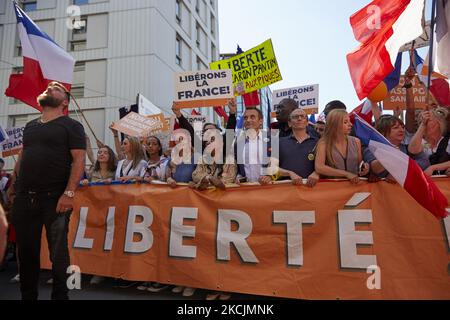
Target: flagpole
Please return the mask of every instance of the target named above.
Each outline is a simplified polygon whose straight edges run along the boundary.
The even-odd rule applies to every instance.
[[[436,21],[436,0],[432,0],[432,14],[431,18],[430,35],[430,41],[429,62],[429,66],[427,84],[427,104],[429,104],[430,96],[431,78],[433,71],[433,65],[434,43],[434,32]]]
[[[73,101],[80,112],[83,118],[92,134],[96,141],[100,141],[99,140],[96,135],[89,123],[84,114],[82,110],[78,104],[77,101],[74,96],[70,93],[69,93]]]

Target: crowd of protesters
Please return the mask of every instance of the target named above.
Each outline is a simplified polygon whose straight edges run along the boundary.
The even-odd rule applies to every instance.
[[[87,186],[93,183],[110,184],[114,182],[165,183],[174,188],[181,184],[186,184],[195,189],[201,191],[211,188],[226,189],[227,185],[248,183],[266,185],[278,180],[291,180],[294,185],[305,185],[312,188],[323,179],[346,179],[357,185],[364,177],[371,181],[383,179],[390,183],[396,183],[395,179],[353,133],[351,118],[344,103],[337,101],[330,102],[324,110],[325,120],[315,124],[309,123],[307,114],[292,99],[285,99],[276,106],[278,123],[272,129],[278,129],[278,142],[271,134],[268,139],[263,132],[263,113],[256,107],[246,108],[244,115],[244,130],[236,130],[236,102],[229,103],[229,120],[225,129],[239,132],[230,142],[221,135],[217,125],[209,123],[203,125],[203,130],[199,135],[179,109],[172,108],[183,133],[173,135],[173,146],[164,145],[159,137],[153,136],[138,138],[125,136],[121,141],[119,132],[110,127],[114,137],[115,151],[97,140],[98,150],[96,158],[93,153],[90,141],[86,137],[87,155],[92,165],[87,168],[80,185]],[[413,78],[406,74],[407,105],[406,122],[396,115],[382,115],[377,104],[373,103],[375,118],[373,125],[391,144],[415,160],[426,175],[450,175],[450,117],[448,108],[431,104],[428,109],[421,112],[417,118],[409,84]],[[9,177],[2,171],[0,183],[2,204],[8,209],[10,204],[5,194],[10,182]],[[137,289],[156,292],[168,289],[167,285],[154,282],[140,284]],[[192,297],[196,289],[176,286],[171,291]],[[207,299],[229,300],[230,295],[223,292],[209,292]],[[0,258],[5,248],[5,239],[0,238]],[[4,228],[4,214],[0,211],[0,228]],[[90,281],[95,285],[103,280],[97,276]],[[275,147],[274,143],[278,145],[278,153],[275,157],[271,152]],[[129,287],[135,283],[126,282],[120,287]],[[201,146],[201,150],[197,150],[196,146]],[[1,159],[0,167],[5,163]],[[220,139],[222,144],[216,144]]]

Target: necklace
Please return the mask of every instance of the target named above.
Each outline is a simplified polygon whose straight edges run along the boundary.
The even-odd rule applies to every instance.
[[[44,120],[42,116],[39,118],[38,122],[41,124],[45,124],[57,119],[63,116],[61,115],[59,116],[57,116],[57,117],[46,120]]]
[[[43,120],[42,117],[37,121],[41,124],[45,124],[49,122],[49,120]]]

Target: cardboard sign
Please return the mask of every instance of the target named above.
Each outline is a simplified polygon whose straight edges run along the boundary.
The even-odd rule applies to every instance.
[[[278,90],[273,92],[273,105],[275,106],[279,104],[283,99],[289,98],[295,100],[300,108],[304,110],[309,114],[313,113],[317,114],[319,109],[319,86],[317,83],[316,85],[312,85],[293,88],[287,89]]]
[[[383,103],[384,107],[384,110],[395,110],[399,109],[402,110],[406,110],[406,89],[402,87],[405,83],[405,79],[402,75],[399,85],[393,89]],[[414,98],[414,109],[425,109],[427,104],[426,102],[427,94],[427,90],[425,85],[421,83],[417,77],[415,77],[412,82],[413,86],[411,90],[412,90]]]
[[[7,135],[8,133],[9,138],[1,144],[2,157],[7,157],[15,155],[18,155],[22,149],[23,145],[23,132],[25,128],[26,127],[12,127],[14,128],[10,128],[6,129]]]
[[[205,70],[201,71],[179,73],[175,75],[175,99],[174,103],[177,108],[186,108],[209,107],[222,106],[228,104],[228,102],[234,98],[232,87],[232,79],[231,70]]]
[[[258,46],[241,54],[229,59],[211,63],[210,67],[212,70],[225,69],[232,69],[233,81],[234,92],[237,96],[246,93],[250,93],[257,90],[282,80],[282,78],[273,48],[272,42],[270,39]]]
[[[150,135],[159,133],[167,131],[168,127],[163,114],[145,117],[134,112],[132,112],[116,123],[114,124],[113,128],[120,132],[133,137],[145,137]]]

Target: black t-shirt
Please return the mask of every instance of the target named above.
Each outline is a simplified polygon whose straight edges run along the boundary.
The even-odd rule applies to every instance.
[[[42,123],[37,119],[27,124],[23,134],[23,148],[19,174],[17,182],[17,192],[26,191],[43,192],[64,190],[70,177],[71,167],[73,160],[70,150],[86,150],[86,140],[83,126],[78,122],[68,117],[64,116],[47,123]]]

